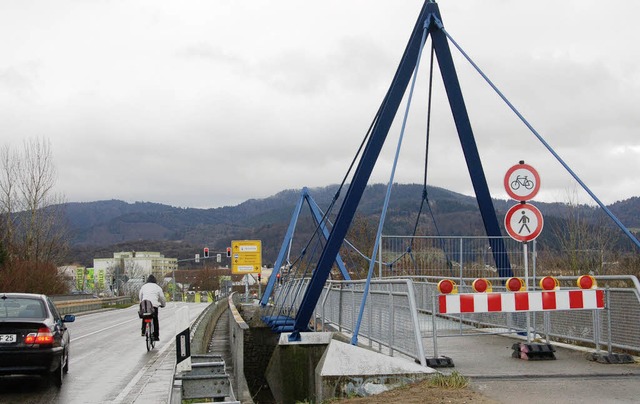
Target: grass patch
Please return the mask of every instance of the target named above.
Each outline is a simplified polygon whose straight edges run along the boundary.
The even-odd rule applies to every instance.
[[[454,389],[461,389],[467,387],[469,383],[468,379],[466,378],[456,371],[454,371],[449,375],[438,374],[430,379],[429,383],[431,386],[438,387]]]

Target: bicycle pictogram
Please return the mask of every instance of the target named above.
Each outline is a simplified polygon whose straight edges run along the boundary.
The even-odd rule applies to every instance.
[[[511,182],[510,185],[511,189],[516,190],[518,190],[522,185],[525,189],[529,190],[533,189],[535,185],[534,181],[530,180],[527,175],[517,175],[516,179]]]
[[[537,193],[540,188],[540,177],[536,170],[531,166],[522,162],[521,163],[513,166],[506,172],[503,183],[505,190],[510,197],[518,201],[526,201],[532,199]]]

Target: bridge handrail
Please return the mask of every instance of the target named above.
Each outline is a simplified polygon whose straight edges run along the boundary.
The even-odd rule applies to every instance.
[[[114,306],[120,304],[126,304],[131,303],[132,299],[128,296],[120,296],[122,297],[101,298],[87,299],[81,300],[55,301],[55,306],[61,314],[69,314],[100,309],[104,308],[106,306]]]

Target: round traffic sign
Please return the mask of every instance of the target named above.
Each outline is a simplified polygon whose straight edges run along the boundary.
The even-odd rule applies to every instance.
[[[533,240],[538,237],[542,230],[543,226],[543,218],[541,212],[533,205],[525,203],[521,203],[511,207],[506,213],[504,225],[509,235],[514,239],[518,241],[525,242]]]
[[[519,201],[526,201],[532,199],[538,192],[540,188],[540,178],[538,172],[531,166],[527,164],[521,163],[511,167],[504,176],[504,186],[506,191],[509,195],[512,198]]]

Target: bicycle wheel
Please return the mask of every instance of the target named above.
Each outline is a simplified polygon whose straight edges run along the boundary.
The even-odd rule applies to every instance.
[[[149,323],[149,327],[150,331],[149,330],[150,335],[151,347],[155,349],[155,345],[156,341],[154,336],[155,332],[153,324],[153,321]]]
[[[145,321],[145,339],[147,351],[150,351],[153,347],[154,344],[152,331],[151,328],[152,327],[151,323],[146,320]]]

